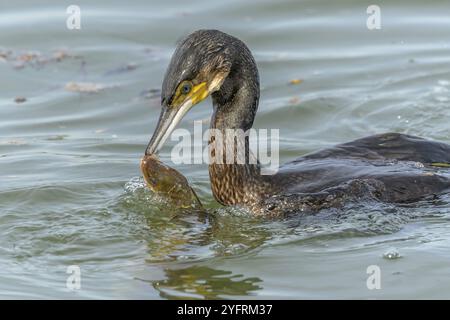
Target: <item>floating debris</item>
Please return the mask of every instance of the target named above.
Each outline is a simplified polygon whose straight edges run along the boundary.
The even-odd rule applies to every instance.
[[[66,59],[71,58],[81,58],[81,56],[71,53],[66,49],[56,49],[58,50],[54,50],[53,53],[50,57],[46,56],[44,56],[42,61],[46,63],[52,61],[60,62]]]
[[[303,82],[303,80],[299,79],[293,79],[288,82],[292,85],[296,85],[299,84]]]
[[[21,96],[17,97],[13,100],[18,104],[23,103],[27,101],[28,100],[24,97]]]
[[[67,55],[65,52],[60,51],[55,53],[54,53],[53,57],[56,61],[60,62],[61,61],[68,56]]]
[[[138,64],[134,63],[129,63],[125,65],[115,69],[108,71],[103,75],[105,76],[109,76],[113,75],[120,74],[132,71],[138,68]]]
[[[11,52],[11,50],[7,50],[7,51],[2,50],[1,52],[0,50],[0,58],[2,58],[6,59],[10,56]]]
[[[11,52],[9,51],[0,51],[0,62],[7,62],[9,56]]]
[[[64,49],[57,49],[59,50],[54,50],[52,54],[43,54],[37,51],[25,51],[15,52],[11,50],[6,50],[0,51],[0,62],[8,62],[12,65],[14,69],[22,69],[28,65],[34,67],[41,67],[51,62],[58,62],[62,61],[67,58],[78,58],[78,56],[68,53],[68,51]]]
[[[24,53],[16,57],[17,62],[18,61],[29,62],[36,59],[40,57],[41,54],[38,52],[26,52],[28,53]]]
[[[67,137],[69,136],[67,135],[52,135],[54,136],[49,136],[51,137],[46,138],[46,140],[51,141],[59,141],[63,140]]]
[[[65,86],[65,90],[72,92],[85,93],[97,93],[107,88],[105,87],[107,86],[100,84],[96,83],[80,82],[68,82]]]

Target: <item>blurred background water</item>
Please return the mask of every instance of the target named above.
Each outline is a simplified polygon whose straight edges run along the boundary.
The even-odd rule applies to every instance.
[[[214,219],[176,212],[145,189],[139,171],[139,161],[159,116],[159,91],[164,73],[177,39],[199,28],[216,28],[236,36],[247,42],[259,65],[262,86],[261,101],[255,127],[280,129],[281,163],[317,149],[371,134],[393,131],[412,134],[449,143],[450,97],[450,3],[446,1],[376,1],[381,9],[381,30],[368,30],[366,25],[368,1],[352,0],[326,1],[144,1],[1,1],[0,5],[0,298],[136,298],[147,299],[170,298],[450,298],[450,196],[418,204],[401,206],[363,204],[300,219],[261,220],[220,208],[211,195],[206,165],[172,165],[187,176]],[[194,119],[210,119],[210,99],[193,109],[180,126],[191,130]],[[74,3],[81,7],[81,30],[66,29],[66,7]],[[66,268],[73,264],[81,267],[81,290],[66,289]],[[371,264],[381,267],[381,290],[368,290],[366,270]],[[170,143],[163,149],[162,158],[170,166]],[[89,83],[80,93],[77,84]],[[292,79],[302,79],[301,84],[289,84]]]

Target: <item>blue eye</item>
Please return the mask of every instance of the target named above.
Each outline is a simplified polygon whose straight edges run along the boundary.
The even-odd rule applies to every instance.
[[[190,83],[184,83],[181,88],[181,92],[184,94],[188,94],[191,90],[192,87]]]

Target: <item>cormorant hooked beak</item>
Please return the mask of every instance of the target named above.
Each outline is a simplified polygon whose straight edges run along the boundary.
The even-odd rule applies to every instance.
[[[145,153],[147,155],[151,155],[159,151],[167,139],[184,116],[192,107],[206,98],[210,93],[206,82],[202,82],[196,85],[195,85],[190,81],[183,81],[178,87],[172,101],[163,100],[161,113],[158,122],[157,126],[147,147]]]

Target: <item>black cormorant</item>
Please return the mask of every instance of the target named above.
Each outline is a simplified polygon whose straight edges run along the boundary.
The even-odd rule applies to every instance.
[[[358,201],[368,198],[391,203],[410,202],[450,190],[450,178],[439,174],[434,170],[436,166],[444,166],[450,162],[450,145],[396,133],[386,133],[363,138],[304,156],[283,165],[275,175],[262,175],[259,163],[250,161],[251,155],[248,149],[248,139],[244,144],[245,164],[234,163],[230,164],[210,163],[209,170],[212,191],[217,201],[224,205],[239,205],[250,208],[255,214],[277,214],[291,212],[307,212],[329,207],[339,206],[349,200]],[[251,128],[256,114],[260,92],[258,69],[249,48],[237,38],[216,30],[199,30],[184,38],[178,45],[168,67],[162,86],[161,101],[162,109],[156,129],[145,152],[147,156],[157,152],[182,118],[194,106],[211,94],[213,103],[212,128],[225,132],[226,129],[241,129],[245,131]],[[221,147],[226,148],[227,140]],[[211,156],[215,153],[213,148]]]

